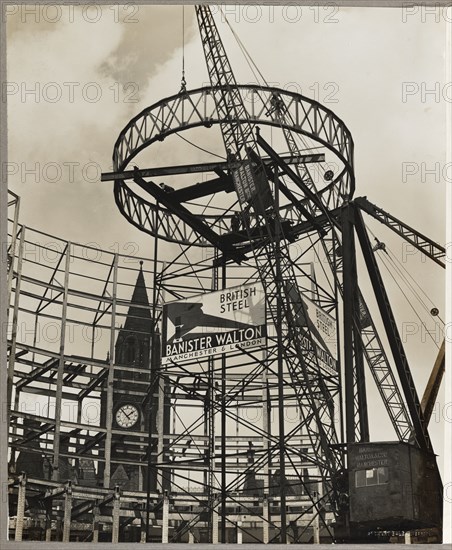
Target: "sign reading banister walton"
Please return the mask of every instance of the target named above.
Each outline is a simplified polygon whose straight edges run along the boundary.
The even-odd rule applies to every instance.
[[[200,359],[209,356],[236,351],[239,347],[249,349],[265,346],[267,333],[265,310],[265,296],[261,283],[252,283],[233,287],[172,302],[163,305],[162,354],[162,365]]]

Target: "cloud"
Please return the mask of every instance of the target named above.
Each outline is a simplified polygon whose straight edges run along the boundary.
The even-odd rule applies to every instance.
[[[101,73],[121,82],[135,82],[141,90],[147,86],[149,75],[154,73],[173,56],[175,50],[179,51],[183,42],[182,10],[184,9],[184,38],[187,43],[192,39],[196,31],[195,24],[194,11],[191,6],[183,8],[183,7],[154,6],[150,9],[146,9],[146,6],[141,6],[136,16],[139,21],[139,29],[137,24],[125,24],[121,40],[118,45],[106,58],[100,67]]]

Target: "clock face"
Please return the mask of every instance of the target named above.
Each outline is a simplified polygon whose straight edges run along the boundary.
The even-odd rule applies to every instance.
[[[139,418],[139,412],[136,406],[131,404],[124,404],[117,410],[115,415],[116,421],[119,426],[123,428],[130,428],[134,426],[137,422]]]

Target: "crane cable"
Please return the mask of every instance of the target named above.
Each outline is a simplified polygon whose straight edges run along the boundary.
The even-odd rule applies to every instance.
[[[386,268],[391,277],[403,295],[413,311],[420,322],[425,331],[429,336],[434,344],[439,349],[440,346],[432,334],[427,328],[425,323],[402,288],[398,282],[397,279],[392,272],[386,261],[383,255],[380,257],[383,264]]]
[[[418,299],[423,305],[427,313],[431,315],[432,309],[437,309],[434,303],[417,282],[401,263],[399,259],[390,251],[389,258],[392,263],[397,271],[401,274],[401,277],[405,280],[406,284],[410,287],[415,295]],[[408,276],[420,290],[422,294],[426,297],[432,307],[428,306],[407,279],[406,275]],[[443,325],[444,325],[444,320],[438,315],[436,315]],[[402,271],[403,270],[407,274],[405,275]]]
[[[407,286],[415,296],[428,314],[432,315],[432,309],[436,309],[435,303],[431,299],[424,290],[403,265],[397,257],[385,243],[384,249],[387,253],[388,259],[395,270],[404,281]],[[431,305],[429,307],[414,287],[415,285]],[[380,242],[372,231],[368,228],[369,231],[377,242]],[[444,326],[443,319],[438,314],[438,317]],[[410,278],[414,285],[407,278]]]
[[[270,87],[258,66],[233,28],[229,22],[221,7],[220,8],[222,15],[242,52],[247,63],[257,83],[258,87],[262,89],[262,85],[256,73],[260,76],[260,78],[267,88]],[[325,148],[321,146],[313,147],[308,147],[309,144],[303,136],[297,134],[293,137],[300,140],[303,146],[301,150],[303,151],[315,149]],[[320,167],[314,164],[314,171],[317,171],[319,176],[323,177]],[[280,121],[279,124],[282,130],[282,125]],[[309,172],[308,168],[305,169]]]
[[[185,5],[182,5],[182,67],[181,86],[180,93],[186,91],[185,67]]]
[[[181,86],[179,94],[186,92],[185,64],[185,5],[182,5],[182,65],[181,82]],[[210,155],[214,156],[223,160],[223,161],[227,159],[223,156],[219,155],[202,147],[198,145],[186,138],[182,136],[179,132],[174,132],[178,137],[192,146]]]
[[[248,51],[238,35],[231,25],[223,10],[220,5],[220,10],[224,19],[244,56],[245,59],[257,83],[258,87],[262,89],[262,84],[259,80],[259,77],[266,87],[270,87],[264,76],[251,55]],[[326,276],[325,269],[318,252],[312,239],[312,236],[308,234],[308,238],[311,245],[308,250],[312,248]],[[296,135],[301,141],[303,146],[301,150],[302,151],[324,148],[322,146],[308,147],[309,143],[301,136]],[[318,174],[323,177],[320,167],[314,164],[314,170],[318,170]],[[333,291],[333,287],[328,277],[326,279],[332,291]],[[281,122],[279,120],[279,125],[282,131],[283,130]],[[309,172],[308,168],[305,169]]]
[[[387,251],[387,245],[385,245],[384,251],[387,252],[386,256],[383,254],[379,255],[380,260],[385,267],[389,274],[419,320],[422,326],[433,342],[438,349],[440,346],[432,334],[427,328],[426,324],[402,287],[391,269],[391,265],[397,273],[405,282],[407,286],[418,300],[425,310],[431,315],[431,313],[427,306],[402,272],[398,267]],[[367,229],[378,242],[379,242],[372,231],[366,226]],[[433,304],[429,297],[424,293],[429,301]],[[440,319],[443,324],[443,320],[440,317]]]

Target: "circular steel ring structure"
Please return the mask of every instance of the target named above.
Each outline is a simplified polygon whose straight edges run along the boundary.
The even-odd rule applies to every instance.
[[[277,88],[251,85],[238,85],[237,89],[241,94],[246,110],[246,118],[228,121],[241,124],[247,120],[254,126],[269,126],[288,130],[292,133],[307,137],[329,150],[341,164],[337,176],[318,192],[328,209],[336,208],[344,197],[353,197],[355,186],[353,164],[353,140],[350,132],[342,120],[329,109],[309,98]],[[225,122],[219,119],[212,96],[214,90],[211,86],[190,91],[186,91],[162,100],[145,109],[131,120],[120,134],[114,146],[113,159],[114,172],[123,172],[134,158],[144,149],[156,142],[161,142],[173,134],[199,127],[210,127]],[[160,208],[158,223],[156,217],[156,205],[139,196],[122,179],[116,179],[114,189],[116,204],[128,221],[143,231],[168,241],[186,245],[211,246],[202,238],[195,238],[192,229],[167,210]],[[200,218],[221,236],[230,230],[230,216],[198,214]],[[271,117],[271,101],[275,94],[283,101],[288,123],[281,123]],[[280,210],[286,210],[281,216],[300,221],[299,214],[292,211],[291,205],[283,205]]]

